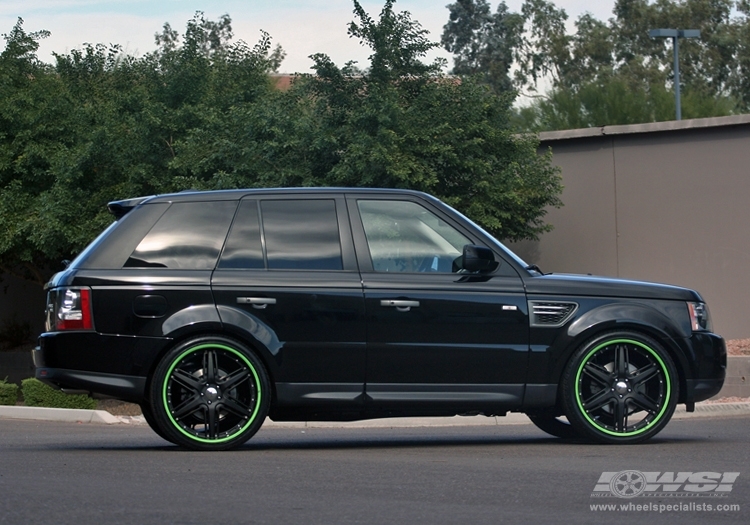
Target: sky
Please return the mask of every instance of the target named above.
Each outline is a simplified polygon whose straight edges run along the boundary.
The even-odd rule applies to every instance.
[[[0,0],[0,33],[5,34],[11,30],[19,17],[23,18],[25,32],[48,30],[52,36],[41,41],[37,56],[45,62],[53,62],[52,52],[65,53],[86,43],[120,44],[129,55],[141,56],[155,49],[154,34],[160,31],[166,21],[182,35],[189,19],[198,11],[204,12],[207,19],[216,20],[223,14],[230,14],[235,40],[241,39],[252,45],[258,41],[262,30],[270,33],[274,44],[281,44],[287,55],[279,70],[284,73],[309,72],[312,62],[308,57],[315,53],[326,53],[338,66],[353,59],[366,68],[369,50],[347,35],[347,24],[353,20],[353,4],[351,0],[113,0]],[[452,0],[396,0],[395,11],[407,11],[429,31],[431,40],[439,41],[443,26],[449,20],[447,6]],[[570,25],[581,13],[588,12],[602,20],[610,19],[614,0],[556,0],[554,4],[565,9],[569,16]],[[383,7],[383,0],[360,0],[363,6],[375,19]],[[505,0],[511,11],[519,11],[523,0]],[[450,59],[448,51],[436,50],[426,57],[430,61],[438,56]],[[494,11],[500,0],[489,0]]]

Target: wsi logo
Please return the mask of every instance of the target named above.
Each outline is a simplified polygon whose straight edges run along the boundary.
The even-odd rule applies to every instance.
[[[609,497],[613,496],[621,498],[648,497],[726,497],[731,490],[735,481],[740,474],[739,472],[643,472],[635,470],[627,470],[618,472],[603,472],[594,488],[591,497]]]

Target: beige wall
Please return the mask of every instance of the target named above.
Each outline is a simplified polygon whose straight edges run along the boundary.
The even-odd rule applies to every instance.
[[[542,147],[553,149],[553,162],[562,168],[564,208],[550,210],[546,220],[556,228],[538,241],[510,245],[524,258],[539,265],[545,272],[568,273],[588,273],[669,283],[697,289],[709,303],[716,331],[729,339],[750,337],[749,295],[750,291],[750,118],[723,118],[635,126],[621,126],[587,131],[590,136],[575,137],[575,132],[542,133]]]

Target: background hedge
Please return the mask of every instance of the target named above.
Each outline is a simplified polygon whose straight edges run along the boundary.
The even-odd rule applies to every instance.
[[[97,405],[97,401],[87,395],[71,395],[55,389],[34,378],[30,378],[22,381],[22,392],[26,406],[81,409],[95,409]]]
[[[0,381],[0,405],[15,405],[17,400],[18,386],[14,383],[8,383],[5,378]]]

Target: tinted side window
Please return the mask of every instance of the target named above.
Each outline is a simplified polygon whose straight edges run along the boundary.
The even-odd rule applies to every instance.
[[[267,200],[261,202],[262,221],[269,269],[338,270],[343,269],[338,223],[336,212],[335,200]]]
[[[454,228],[420,205],[409,201],[359,200],[358,205],[374,270],[380,272],[431,272],[450,273],[457,270],[453,265],[453,261],[462,254],[463,246],[471,242]]]
[[[125,267],[156,267],[174,269],[213,269],[224,241],[237,205],[237,201],[219,201],[215,202],[188,202],[172,204],[140,243],[125,264]]]
[[[258,215],[258,204],[256,200],[243,200],[237,213],[218,267],[224,269],[261,269],[265,268],[262,248],[260,226]]]

